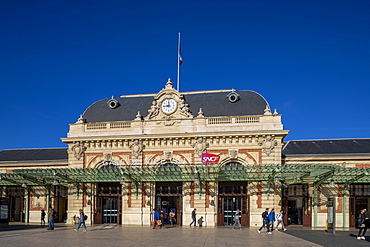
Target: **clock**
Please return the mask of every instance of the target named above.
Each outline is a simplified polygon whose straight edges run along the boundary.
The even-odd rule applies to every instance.
[[[172,113],[176,110],[177,106],[177,102],[175,100],[171,99],[165,99],[162,103],[162,111],[167,114],[171,114]]]

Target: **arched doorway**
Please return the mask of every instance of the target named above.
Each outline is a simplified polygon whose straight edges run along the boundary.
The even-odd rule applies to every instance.
[[[222,226],[228,226],[232,225],[235,213],[238,208],[241,212],[241,224],[244,226],[249,226],[249,197],[247,191],[247,181],[220,181],[218,185],[218,220],[217,225]],[[225,166],[243,166],[242,164],[234,162],[226,163]]]
[[[96,189],[96,194],[94,210],[94,223],[101,224],[101,223],[106,224],[121,224],[122,218],[122,184],[118,182],[98,182]],[[109,161],[105,161],[100,165],[100,169],[106,169],[115,168],[116,166],[113,162]]]

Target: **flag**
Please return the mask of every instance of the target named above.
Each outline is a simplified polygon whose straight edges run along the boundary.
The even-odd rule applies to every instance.
[[[179,43],[178,60],[179,58],[179,65],[180,67],[183,63],[181,52],[181,44]]]

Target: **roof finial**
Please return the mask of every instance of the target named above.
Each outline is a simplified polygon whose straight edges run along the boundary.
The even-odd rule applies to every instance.
[[[165,86],[166,89],[170,89],[174,87],[171,85],[173,85],[171,80],[169,77],[168,80]]]
[[[264,115],[272,115],[272,113],[271,113],[269,105],[266,105],[266,107],[264,111]]]
[[[204,117],[204,115],[202,111],[202,108],[200,108],[198,114],[198,116],[196,117],[200,118]]]
[[[136,116],[135,120],[142,120],[142,117],[139,110]]]

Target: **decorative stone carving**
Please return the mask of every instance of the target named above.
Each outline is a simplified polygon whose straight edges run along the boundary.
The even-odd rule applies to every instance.
[[[238,156],[238,150],[229,150],[229,155],[231,159],[236,159]]]
[[[276,141],[274,136],[269,135],[259,140],[258,143],[262,148],[263,153],[265,153],[268,157],[271,154],[275,146],[277,146],[277,141]]]
[[[154,96],[154,100],[148,112],[149,113],[145,118],[145,120],[162,120],[169,121],[170,118],[192,118],[193,116],[190,111],[189,106],[185,101],[184,96],[174,89],[172,85],[171,79],[168,79],[164,89],[163,89],[158,93]],[[173,122],[170,123],[173,124]]]
[[[76,123],[79,124],[81,124],[85,122],[84,117],[83,119],[83,115],[79,115],[81,116],[79,117]]]
[[[134,140],[134,142],[129,146],[132,152],[132,155],[136,158],[137,158],[141,155],[143,150],[145,147],[145,145],[141,142],[143,141],[138,140]]]
[[[193,117],[191,113],[190,114],[189,106],[185,101],[183,95],[181,95],[180,98],[181,101],[179,105],[180,114],[186,117]]]
[[[165,151],[164,154],[164,161],[167,163],[171,163],[172,157],[173,159],[173,155],[172,151]]]
[[[158,106],[156,101],[154,101],[153,100],[152,105],[148,111],[149,113],[147,117],[147,119],[151,119],[155,117],[159,114],[159,108],[160,110],[159,106]]]
[[[194,149],[196,154],[200,157],[201,157],[202,153],[206,152],[206,150],[209,146],[209,142],[208,144],[205,139],[203,137],[199,137],[196,142],[192,145]]]
[[[110,161],[112,157],[112,155],[107,153],[108,154],[104,154],[104,160],[106,161]]]
[[[72,147],[71,149],[74,154],[75,158],[78,160],[80,160],[86,150],[86,147],[81,144],[80,141],[77,141]]]

